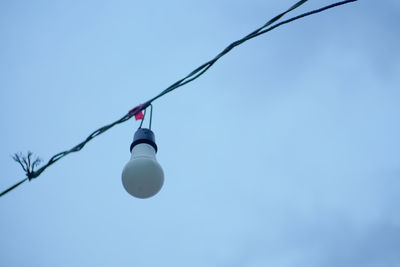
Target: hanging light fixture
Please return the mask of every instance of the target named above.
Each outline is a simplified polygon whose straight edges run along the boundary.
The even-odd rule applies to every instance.
[[[141,128],[144,118],[142,118],[142,122],[138,130],[135,132],[133,141],[130,147],[131,157],[125,166],[122,172],[122,183],[126,191],[133,196],[142,199],[151,197],[158,193],[162,187],[164,180],[164,173],[161,166],[156,159],[156,154],[158,149],[155,140],[155,135],[151,129],[152,111],[152,107],[151,105],[150,124],[149,129],[145,128]]]

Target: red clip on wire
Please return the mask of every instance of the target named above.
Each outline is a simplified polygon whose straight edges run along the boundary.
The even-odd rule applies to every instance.
[[[130,114],[134,114],[136,120],[142,120],[144,118],[143,111],[142,112],[143,105],[141,104],[137,106],[132,109],[128,112]]]
[[[144,117],[142,110],[136,114],[135,115],[135,119],[138,120],[142,120]]]

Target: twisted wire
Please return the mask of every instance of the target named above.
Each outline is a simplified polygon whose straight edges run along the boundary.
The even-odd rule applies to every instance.
[[[201,76],[221,58],[228,53],[234,48],[251,39],[268,32],[283,25],[308,16],[325,11],[331,8],[358,1],[359,0],[348,0],[339,2],[296,16],[273,25],[272,24],[276,22],[288,13],[299,7],[309,0],[300,0],[288,9],[285,11],[277,15],[268,21],[262,26],[240,39],[230,44],[216,56],[210,60],[196,68],[186,76],[171,85],[154,97],[144,103],[137,106],[131,110],[120,119],[112,123],[98,129],[93,132],[82,142],[70,149],[59,153],[52,156],[48,162],[37,170],[30,172],[26,172],[26,177],[16,184],[7,189],[0,194],[0,197],[19,186],[26,181],[36,178],[46,169],[57,161],[71,153],[80,151],[89,141],[113,127],[128,120],[141,111],[146,109],[152,102],[161,97],[184,85],[193,81]]]

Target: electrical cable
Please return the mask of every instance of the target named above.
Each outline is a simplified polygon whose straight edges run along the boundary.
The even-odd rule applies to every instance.
[[[231,51],[234,47],[238,46],[247,41],[258,36],[266,33],[280,26],[311,15],[322,12],[331,8],[358,1],[359,0],[348,0],[339,2],[308,12],[302,14],[272,25],[285,15],[307,2],[309,0],[301,0],[285,11],[274,17],[262,26],[244,37],[230,44],[214,58],[196,68],[186,76],[171,85],[154,97],[140,105],[137,106],[131,110],[120,119],[112,123],[98,129],[93,132],[82,142],[70,149],[54,155],[46,164],[35,171],[28,166],[22,166],[26,174],[26,178],[11,187],[0,193],[0,197],[4,195],[26,181],[36,178],[47,168],[62,158],[71,153],[80,151],[89,141],[113,127],[128,120],[143,110],[145,111],[148,106],[151,106],[152,102],[186,84],[193,81],[202,75],[222,57]],[[151,117],[150,119],[150,128],[151,126]],[[144,119],[143,117],[140,128]],[[151,110],[151,116],[152,114],[152,109]]]
[[[149,127],[150,131],[151,130],[152,124],[153,110],[153,106],[154,105],[150,104],[150,114]]]
[[[144,110],[143,119],[142,117],[141,122],[138,128],[140,129],[140,127],[141,129],[146,115],[146,111],[147,109]]]
[[[0,197],[4,195],[10,191],[17,187],[21,184],[28,180],[28,178],[25,178],[23,179],[19,182],[9,188],[1,193],[0,192]]]
[[[154,105],[150,104],[150,115],[149,124],[149,128],[151,131],[152,122],[153,110],[153,106]],[[141,120],[141,122],[138,128],[138,129],[142,128],[142,126],[146,116],[146,113],[147,109],[145,109],[144,112],[143,116]]]

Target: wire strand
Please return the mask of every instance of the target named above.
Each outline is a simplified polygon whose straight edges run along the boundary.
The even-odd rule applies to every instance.
[[[19,182],[9,188],[1,193],[0,192],[0,197],[1,197],[10,191],[17,187],[21,184],[28,180],[28,178],[25,178],[23,179]]]
[[[262,26],[240,39],[230,44],[216,56],[212,59],[196,68],[186,76],[171,85],[154,97],[131,110],[120,119],[108,125],[102,127],[96,130],[88,136],[85,140],[69,150],[64,151],[54,155],[46,164],[35,171],[26,173],[26,178],[2,192],[0,193],[0,197],[19,186],[27,180],[30,180],[39,176],[47,168],[62,158],[71,153],[80,151],[89,141],[113,127],[128,120],[141,111],[146,109],[152,102],[186,84],[195,80],[201,76],[210,68],[222,57],[228,53],[234,48],[249,40],[266,33],[281,26],[311,15],[322,12],[331,8],[358,1],[359,0],[350,0],[338,2],[288,19],[273,25],[272,24],[276,22],[288,13],[299,7],[309,0],[300,0],[288,9],[268,21]],[[151,126],[151,117],[150,119],[150,128]]]
[[[147,108],[146,110],[145,108],[143,115],[143,119],[142,117],[141,122],[139,126],[139,129],[142,128],[143,123],[145,119],[146,113]]]
[[[150,104],[150,114],[149,127],[150,131],[151,130],[152,124],[153,109],[153,106],[154,105]]]

